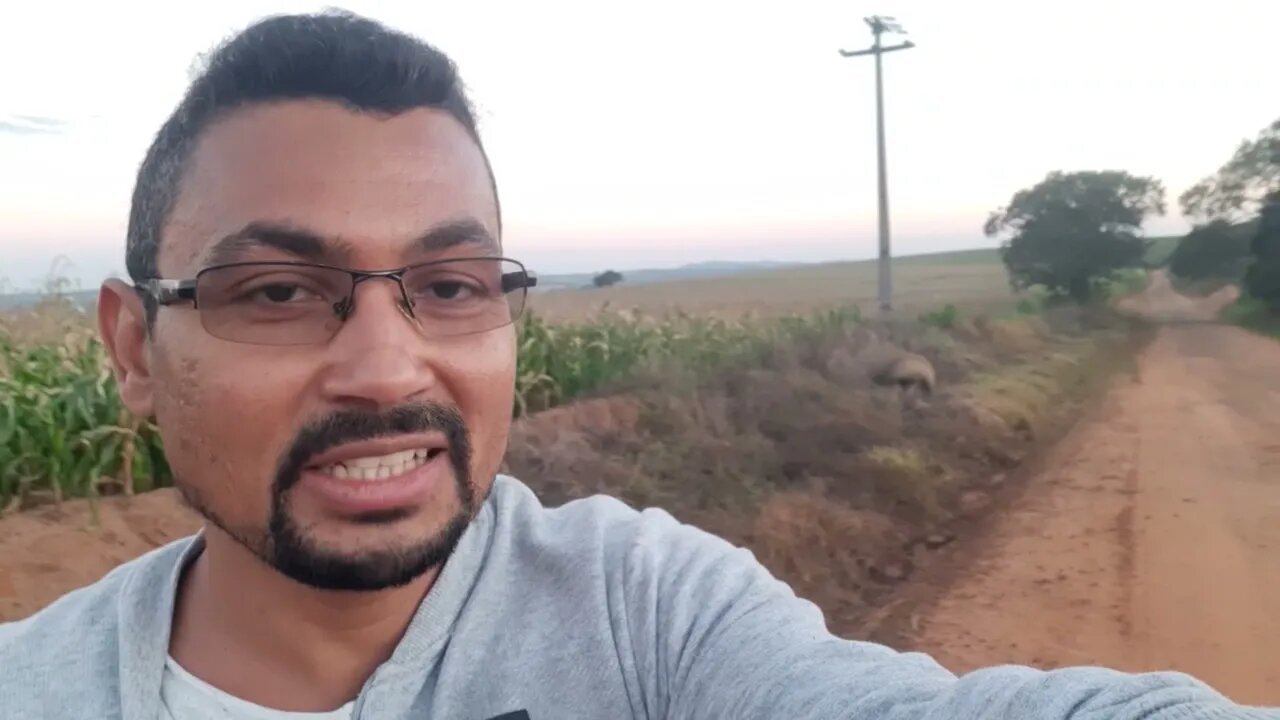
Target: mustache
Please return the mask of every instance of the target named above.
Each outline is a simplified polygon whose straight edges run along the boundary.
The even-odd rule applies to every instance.
[[[415,403],[398,406],[384,411],[375,411],[350,408],[336,411],[302,427],[284,455],[277,472],[276,493],[282,493],[299,480],[302,469],[311,458],[334,447],[351,442],[375,439],[381,437],[416,433],[439,432],[447,438],[450,459],[461,480],[465,479],[470,465],[471,447],[469,433],[460,412],[454,407],[437,403]]]

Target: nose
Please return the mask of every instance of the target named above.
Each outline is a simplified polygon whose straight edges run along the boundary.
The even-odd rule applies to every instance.
[[[378,278],[356,285],[354,310],[324,351],[331,355],[322,384],[322,390],[327,399],[338,404],[380,407],[389,407],[424,398],[438,391],[438,380],[427,343],[403,308],[401,291],[394,280]]]

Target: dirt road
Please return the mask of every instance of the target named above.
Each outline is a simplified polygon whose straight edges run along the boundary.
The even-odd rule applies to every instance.
[[[1137,376],[1114,387],[1096,416],[1088,419],[1053,450],[1020,499],[972,549],[978,559],[922,613],[910,645],[928,651],[957,672],[1004,661],[1049,666],[1098,664],[1130,670],[1177,669],[1203,679],[1238,702],[1280,705],[1280,344],[1225,325],[1167,325],[1139,360]]]

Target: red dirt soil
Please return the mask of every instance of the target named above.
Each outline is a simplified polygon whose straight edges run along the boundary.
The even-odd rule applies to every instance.
[[[180,502],[176,490],[164,489],[132,497],[112,497],[99,500],[97,511],[99,522],[95,527],[87,501],[64,502],[60,508],[51,506],[7,516],[0,520],[0,622],[24,617],[40,609],[68,591],[95,581],[120,564],[179,537],[194,533],[202,522]]]
[[[915,610],[914,628],[900,644],[931,653],[956,673],[1005,662],[1039,666],[1100,665],[1135,671],[1174,669],[1197,676],[1239,703],[1280,704],[1280,344],[1232,327],[1201,324],[1165,327],[1139,360],[1137,377],[1113,388],[1099,412],[1053,449],[1023,494],[984,536],[957,551],[972,558],[961,573],[953,570],[931,603]]]

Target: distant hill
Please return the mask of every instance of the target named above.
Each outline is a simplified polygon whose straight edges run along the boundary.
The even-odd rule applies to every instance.
[[[998,248],[979,248],[973,249],[912,255],[894,258],[894,264],[963,265],[978,265],[997,264],[1002,263]],[[867,262],[875,262],[874,259]]]
[[[655,268],[631,270],[618,270],[624,277],[624,283],[631,285],[678,280],[687,280],[732,275],[748,272],[794,267],[804,264],[773,261],[741,262],[727,261],[708,261],[671,268]],[[591,287],[596,273],[571,273],[567,274],[539,274],[538,290]]]
[[[991,263],[1000,264],[1002,261],[998,247],[966,250],[908,256],[895,258],[895,264],[923,263],[932,265],[945,264],[965,265],[970,264],[978,265]],[[1164,265],[1182,237],[1178,236],[1148,237],[1150,244],[1146,257],[1147,262],[1153,266],[1160,266]]]
[[[36,304],[45,296],[41,293],[31,292],[21,292],[17,293],[0,294],[0,311],[26,308]],[[96,301],[98,290],[89,290],[69,292],[65,295],[73,302],[82,307],[89,307]]]

